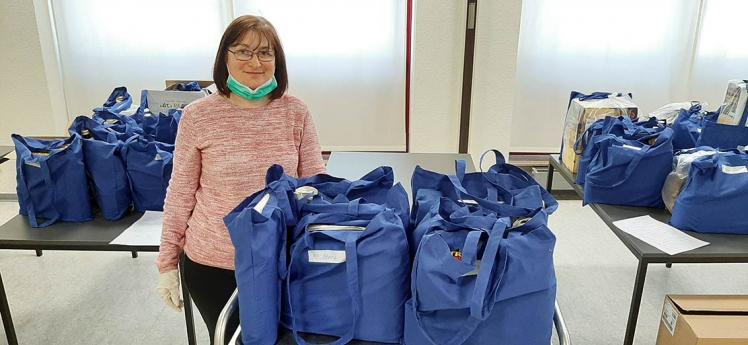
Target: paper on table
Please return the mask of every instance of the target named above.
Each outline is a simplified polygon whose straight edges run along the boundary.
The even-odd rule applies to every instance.
[[[709,243],[695,238],[667,224],[654,219],[650,216],[641,216],[612,222],[613,224],[621,230],[632,235],[666,253],[672,255],[688,251],[708,245]]]
[[[109,244],[140,246],[160,245],[163,219],[163,212],[153,211],[146,211],[143,216],[124,231],[116,238]]]

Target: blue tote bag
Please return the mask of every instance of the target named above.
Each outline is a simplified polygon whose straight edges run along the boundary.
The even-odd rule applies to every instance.
[[[487,150],[481,156],[479,164],[481,171],[484,157],[491,151],[495,157],[495,163],[490,167],[486,175],[486,180],[490,183],[504,188],[510,190],[515,190],[524,189],[533,186],[538,186],[545,209],[548,214],[552,214],[558,207],[558,203],[556,199],[531,176],[525,171],[518,167],[511,164],[507,163],[502,153],[497,150]]]
[[[658,208],[664,208],[661,193],[664,182],[668,174],[672,169],[673,148],[672,143],[672,129],[666,128],[661,133],[635,140],[624,139],[613,135],[608,135],[597,138],[593,144],[598,146],[596,155],[589,164],[585,179],[583,204],[595,203]],[[654,141],[652,145],[644,144]]]
[[[580,185],[584,185],[584,181],[588,167],[590,162],[597,152],[597,146],[592,144],[598,136],[609,135],[613,135],[625,139],[634,140],[638,140],[645,137],[649,137],[662,131],[665,127],[660,124],[656,118],[651,118],[646,121],[633,122],[627,117],[607,117],[593,123],[583,135],[575,144],[575,149],[581,156],[577,177],[575,182]]]
[[[17,158],[16,168],[17,192],[21,215],[27,216],[32,227],[45,227],[59,221],[72,222],[85,222],[93,219],[89,190],[86,177],[82,144],[79,135],[73,135],[65,140],[37,140],[13,134],[12,139],[15,146]]]
[[[439,230],[426,235],[419,246],[414,263],[411,284],[412,298],[406,303],[405,343],[417,345],[517,344],[549,344],[552,332],[556,285],[552,256],[555,238],[546,225],[546,214],[541,209],[533,216],[512,228],[508,228],[507,218],[496,220],[491,230],[467,228],[460,230]]]
[[[134,119],[129,116],[114,113],[108,110],[104,110],[97,112],[92,116],[93,120],[100,124],[105,125],[112,130],[116,132],[118,139],[124,141],[138,134],[142,135],[144,133],[142,128]]]
[[[246,345],[275,344],[277,340],[280,314],[281,283],[286,274],[286,247],[287,231],[286,214],[283,213],[285,192],[278,189],[261,191],[248,198],[224,218],[225,223],[236,251],[235,262],[235,274],[238,291],[242,343]]]
[[[123,87],[118,87],[113,90],[108,98],[102,106],[94,109],[94,113],[103,112],[109,112],[114,114],[118,114],[130,108],[132,104],[132,96],[128,93],[127,88],[122,86]]]
[[[720,124],[712,121],[705,121],[701,134],[697,142],[697,146],[708,146],[719,149],[726,150],[734,149],[739,147],[748,145],[748,127],[741,125],[736,126]]]
[[[292,330],[297,344],[306,344],[298,332],[327,335],[338,337],[334,344],[346,344],[354,339],[390,343],[401,343],[403,328],[403,306],[407,298],[410,261],[405,231],[400,219],[393,210],[372,204],[361,204],[359,198],[348,203],[330,204],[325,213],[310,213],[296,226],[304,228],[303,235],[292,246],[290,263],[286,282],[287,308],[284,319],[284,326]],[[371,213],[377,213],[373,218],[367,219]]]
[[[674,150],[677,151],[696,147],[706,122],[711,121],[716,122],[720,110],[713,112],[703,112],[701,106],[697,104],[688,109],[681,109],[677,117],[672,125],[673,133],[673,142]]]
[[[522,189],[508,190],[504,188],[497,173],[488,172],[465,173],[465,162],[457,160],[456,165],[456,175],[447,175],[426,170],[417,165],[415,169],[411,180],[414,198],[413,208],[411,212],[411,222],[415,227],[437,201],[439,197],[445,197],[465,205],[469,205],[475,208],[484,208],[500,216],[517,217],[523,217],[544,206],[542,187],[535,185],[530,185]]]
[[[711,156],[698,159],[692,163],[686,184],[676,200],[672,212],[671,224],[679,229],[707,233],[748,234],[748,217],[745,211],[745,206],[748,201],[748,154],[718,153]]]
[[[469,228],[482,229],[491,228],[496,218],[495,214],[482,208],[474,208],[460,204],[448,198],[440,197],[428,212],[409,234],[411,246],[411,254],[414,255],[419,245],[421,240],[425,235],[440,229],[455,230]]]
[[[135,211],[142,212],[149,210],[154,211],[163,211],[163,207],[167,189],[171,176],[174,145],[150,141],[140,136],[134,136],[124,143],[123,156],[131,189]]]
[[[104,218],[108,220],[118,220],[127,214],[132,203],[130,191],[130,186],[122,155],[123,143],[117,139],[116,134],[104,125],[99,124],[87,117],[81,116],[75,119],[69,131],[72,135],[79,134],[82,138],[82,144],[86,173],[89,178],[96,202]]]

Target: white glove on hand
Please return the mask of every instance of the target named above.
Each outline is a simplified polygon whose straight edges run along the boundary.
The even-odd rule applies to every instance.
[[[160,274],[157,289],[160,296],[166,305],[178,312],[181,312],[183,303],[180,298],[180,279],[178,271],[177,269],[166,272]]]

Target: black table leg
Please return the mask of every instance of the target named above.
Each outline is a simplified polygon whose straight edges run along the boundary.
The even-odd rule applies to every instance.
[[[1,275],[0,276],[0,315],[2,318],[4,328],[6,335],[7,340],[9,345],[18,345],[18,343],[8,303],[6,294],[4,288]]]
[[[549,162],[548,169],[548,174],[546,184],[546,190],[550,193],[552,193],[552,187],[553,179],[554,169],[553,165]]]
[[[41,257],[43,253],[42,250],[35,250],[36,254],[37,257]]]
[[[183,274],[183,268],[184,257],[182,260],[182,264],[180,264],[180,277],[182,293],[183,302],[183,306],[185,315],[187,332],[188,342],[189,345],[196,345],[196,340],[194,324],[194,319],[192,309],[192,305],[190,295],[185,283],[185,278]]]
[[[666,263],[666,268],[671,268],[672,267],[672,263]]]
[[[137,251],[133,251],[131,252],[132,258],[136,258],[138,257],[138,253]]]
[[[640,259],[637,272],[631,304],[624,342],[624,345],[632,345],[634,338],[643,290],[646,274],[648,262],[642,259]]]

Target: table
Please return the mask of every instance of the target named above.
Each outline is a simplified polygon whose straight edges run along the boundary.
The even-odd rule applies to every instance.
[[[124,251],[133,253],[133,258],[137,257],[137,251],[154,252],[159,252],[159,244],[140,246],[113,245],[109,243],[141,217],[141,213],[134,212],[117,221],[106,221],[98,214],[93,221],[82,223],[57,223],[42,229],[32,228],[25,217],[19,214],[0,227],[0,249],[68,250],[87,251]],[[2,282],[2,278],[0,274],[0,312],[9,345],[18,345],[6,294]],[[185,302],[184,306],[189,344],[195,345],[194,321],[189,295],[184,283],[184,277],[181,277],[183,298]]]
[[[624,232],[614,225],[613,222],[624,219],[647,215],[660,221],[669,222],[671,213],[664,209],[659,209],[597,204],[590,204],[591,207],[610,229],[639,261],[624,340],[624,345],[629,345],[633,343],[645,279],[648,265],[652,263],[665,263],[669,268],[671,263],[748,263],[748,236],[720,234],[704,234],[684,231],[689,235],[710,243],[710,245],[675,255],[669,255],[650,245]],[[576,175],[560,162],[558,155],[550,155],[548,176],[546,187],[549,193],[552,189],[553,175],[555,169],[571,185],[579,196],[583,197],[583,189],[575,183]]]
[[[352,152],[334,152],[330,155],[327,165],[327,172],[333,176],[345,178],[351,180],[357,180],[375,168],[382,166],[389,166],[393,168],[395,182],[401,182],[412,201],[411,179],[413,171],[417,165],[429,170],[447,174],[455,174],[455,160],[466,160],[468,172],[475,172],[474,164],[471,155],[467,154],[435,153],[374,153]]]
[[[334,176],[352,180],[358,179],[368,172],[380,166],[384,165],[392,167],[395,175],[395,182],[401,182],[411,198],[411,179],[414,168],[418,165],[426,169],[446,174],[455,174],[455,160],[461,159],[467,161],[467,172],[474,172],[475,168],[471,156],[467,154],[437,153],[372,153],[350,152],[333,152],[330,157],[327,166],[328,173]],[[571,345],[570,335],[557,302],[555,306],[554,323],[559,339],[559,345]]]
[[[14,147],[12,146],[4,146],[0,145],[0,163],[2,163],[8,160],[9,159],[4,157],[14,151]]]

